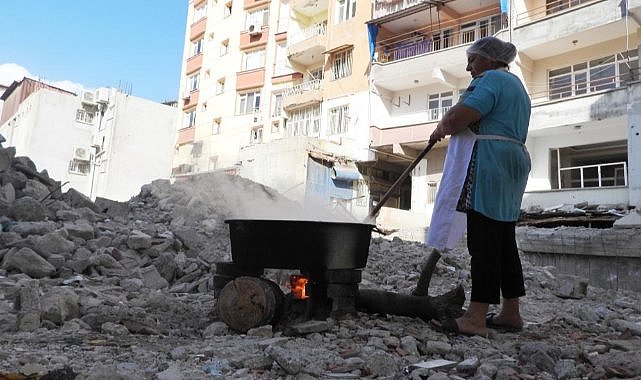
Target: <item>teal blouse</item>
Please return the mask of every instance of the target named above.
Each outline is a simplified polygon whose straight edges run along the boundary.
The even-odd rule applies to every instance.
[[[498,140],[477,140],[476,147],[474,177],[472,181],[471,198],[471,208],[487,217],[500,221],[518,221],[521,204],[530,169],[530,158],[525,146],[514,142]],[[505,70],[489,70],[471,82],[461,102],[466,106],[473,108],[483,115],[479,124],[478,135],[499,135],[511,138],[525,143],[530,119],[531,105],[529,97],[519,78]]]

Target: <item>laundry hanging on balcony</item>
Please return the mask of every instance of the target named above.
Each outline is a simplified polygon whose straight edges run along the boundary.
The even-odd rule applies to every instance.
[[[375,53],[376,40],[379,28],[378,29],[378,25],[374,24],[367,24],[368,36],[369,41],[370,61],[373,60]]]

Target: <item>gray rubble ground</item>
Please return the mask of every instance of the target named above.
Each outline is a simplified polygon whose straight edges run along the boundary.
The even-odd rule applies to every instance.
[[[247,216],[260,211],[263,216],[274,215],[275,210],[298,209],[274,191],[241,178],[215,174],[199,181],[178,182],[156,181],[142,187],[140,194],[124,204],[100,198],[94,202],[72,190],[62,193],[57,182],[38,170],[28,158],[16,156],[12,147],[0,151],[0,374],[39,374],[46,379],[220,379],[347,379],[354,378],[389,379],[562,379],[641,378],[641,294],[593,287],[584,279],[556,274],[554,267],[536,267],[523,262],[528,295],[523,300],[523,314],[528,324],[520,334],[495,332],[488,337],[447,336],[433,329],[424,321],[407,317],[361,313],[338,320],[311,321],[292,328],[293,333],[284,334],[282,326],[260,326],[243,335],[230,330],[215,314],[216,300],[212,292],[215,262],[231,260],[226,218]],[[373,236],[361,286],[408,294],[412,291],[428,249],[419,243]],[[464,246],[444,255],[436,267],[429,294],[442,294],[461,283],[470,290],[469,260]]]

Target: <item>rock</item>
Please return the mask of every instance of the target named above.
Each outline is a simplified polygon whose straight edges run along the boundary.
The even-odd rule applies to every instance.
[[[406,336],[400,339],[400,348],[407,352],[411,355],[420,356],[420,353],[418,347],[418,343],[416,339],[412,336]]]
[[[373,353],[365,358],[366,365],[365,366],[369,373],[370,373],[374,376],[391,376],[399,372],[400,369],[398,365],[391,354],[383,351],[378,350]]]
[[[27,196],[39,201],[43,200],[50,192],[47,186],[36,180],[28,179],[26,182],[25,187],[19,192],[21,197]]]
[[[91,200],[91,199],[78,191],[72,188],[71,188],[65,193],[64,198],[67,202],[72,208],[79,208],[86,207],[90,209],[95,212],[100,212],[98,208]]]
[[[178,369],[169,367],[171,368],[169,368],[161,372],[157,373],[155,379],[158,380],[183,380],[184,378],[183,376]]]
[[[75,237],[80,238],[86,240],[92,240],[95,236],[95,232],[94,227],[85,220],[78,220],[74,222],[67,222],[63,224],[64,228],[70,237]]]
[[[37,222],[26,222],[18,221],[12,226],[11,231],[19,234],[24,237],[31,235],[44,235],[52,232],[57,229],[57,223],[49,221]]]
[[[565,275],[557,277],[557,286],[555,290],[555,295],[561,298],[582,299],[587,295],[588,282],[586,279],[576,276]]]
[[[7,183],[7,184],[0,186],[0,201],[7,203],[11,203],[15,201],[16,197],[16,193],[14,188],[12,184],[11,183]]]
[[[207,338],[209,337],[225,335],[229,334],[230,330],[228,326],[223,322],[213,322],[213,323],[208,326],[207,326],[203,332],[203,337]]]
[[[151,266],[140,268],[139,272],[143,282],[144,286],[151,289],[160,289],[168,287],[169,283],[163,278],[160,275],[155,267],[156,266],[151,265]]]
[[[58,325],[62,325],[65,321],[80,317],[79,304],[79,297],[72,289],[66,288],[53,288],[44,295],[42,299],[42,311],[41,318],[53,322]]]
[[[291,325],[290,327],[293,333],[298,334],[308,334],[316,332],[321,332],[326,331],[331,327],[327,321],[309,320],[304,322]]]
[[[615,319],[610,321],[610,325],[620,332],[628,331],[632,334],[637,336],[641,336],[641,323],[636,323],[624,320],[619,319]]]
[[[133,230],[129,236],[127,242],[127,246],[132,249],[143,249],[151,247],[152,238],[148,235],[138,230]]]
[[[31,197],[26,196],[15,200],[14,202],[10,204],[9,211],[9,216],[16,220],[25,221],[40,221],[44,220],[46,215],[45,208],[40,202]]]
[[[304,363],[301,358],[296,355],[292,355],[293,353],[281,347],[275,346],[269,346],[265,351],[270,357],[280,365],[287,374],[291,375],[295,375],[301,372],[304,367]]]
[[[122,336],[129,335],[129,330],[123,325],[111,322],[106,322],[101,325],[101,332],[111,335],[116,336]]]
[[[18,250],[14,249],[10,250],[5,256],[2,263],[2,268],[9,270],[17,270],[28,275],[33,278],[41,278],[53,275],[56,271],[55,267],[50,264],[43,258],[30,248],[22,248]]]
[[[273,337],[273,330],[271,325],[263,325],[265,326],[261,326],[249,329],[246,334],[248,335],[246,336],[253,336],[258,337],[269,338]]]
[[[67,240],[68,235],[65,230],[56,230],[58,231],[50,232],[43,236],[38,236],[35,240],[35,250],[42,256],[46,258],[54,254],[59,254],[66,257],[71,257],[72,252],[75,250],[76,246],[74,242]]]

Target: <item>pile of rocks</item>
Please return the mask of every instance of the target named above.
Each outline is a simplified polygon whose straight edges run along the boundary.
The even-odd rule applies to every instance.
[[[228,229],[223,220],[232,217],[301,217],[297,206],[270,189],[238,177],[213,175],[173,184],[160,180],[144,186],[136,197],[122,203],[99,198],[93,202],[72,189],[62,193],[60,185],[25,157],[16,157],[13,148],[0,149],[0,370],[0,377],[45,379],[219,379],[223,378],[296,379],[328,378],[507,379],[635,378],[641,376],[641,299],[639,293],[605,290],[589,286],[585,279],[557,274],[553,267],[536,267],[524,262],[528,296],[523,299],[523,313],[528,324],[520,334],[495,332],[489,337],[448,336],[432,329],[425,321],[401,316],[360,314],[337,320],[308,321],[290,326],[260,326],[243,335],[232,331],[214,315],[216,300],[212,292],[215,262],[230,260]],[[415,285],[427,249],[419,243],[374,236],[361,286],[409,294]],[[464,246],[444,255],[436,268],[430,291],[432,295],[444,293],[461,283],[469,290],[469,266]]]

